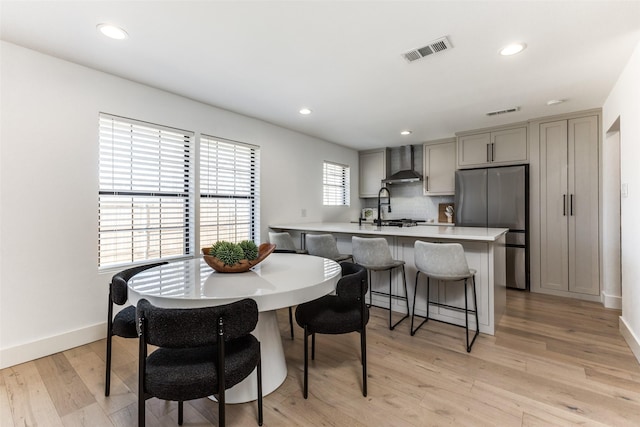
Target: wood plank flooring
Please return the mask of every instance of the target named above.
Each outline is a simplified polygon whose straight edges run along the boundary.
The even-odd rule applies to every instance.
[[[494,336],[480,335],[469,355],[464,348],[464,329],[430,321],[412,338],[407,320],[394,331],[387,330],[387,311],[374,308],[368,330],[368,397],[362,397],[358,335],[317,336],[316,361],[310,363],[309,399],[304,401],[301,394],[303,358],[302,330],[296,327],[296,339],[290,341],[287,311],[278,312],[289,373],[284,385],[264,399],[264,426],[420,426],[443,425],[468,426],[640,426],[640,367],[618,331],[619,311],[604,309],[600,304],[509,290],[506,312]],[[115,338],[113,352],[112,396],[104,398],[104,340],[0,371],[0,427],[43,426],[135,426],[137,422],[137,340]],[[206,398],[185,403],[185,426],[217,426],[218,405]],[[146,407],[148,426],[177,426],[177,403],[150,399]],[[255,403],[228,405],[227,424],[231,426],[256,426],[257,407]]]

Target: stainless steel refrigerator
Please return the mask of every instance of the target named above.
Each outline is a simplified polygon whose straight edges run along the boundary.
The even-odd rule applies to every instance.
[[[506,276],[507,287],[528,290],[529,286],[529,176],[528,165],[458,170],[455,174],[455,220],[456,226],[468,226],[509,228],[506,238]]]

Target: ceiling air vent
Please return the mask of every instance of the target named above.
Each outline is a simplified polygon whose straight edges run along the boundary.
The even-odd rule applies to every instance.
[[[494,116],[519,111],[520,107],[515,107],[511,108],[488,112],[485,114],[488,116]]]
[[[412,50],[403,54],[404,57],[407,61],[412,62],[432,54],[439,53],[446,50],[450,49],[453,47],[451,43],[446,36],[435,40],[430,42],[430,43],[423,47]]]

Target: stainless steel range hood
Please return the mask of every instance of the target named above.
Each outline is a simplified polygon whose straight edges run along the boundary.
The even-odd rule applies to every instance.
[[[388,184],[409,183],[421,181],[423,179],[422,175],[414,170],[414,157],[413,146],[409,145],[406,146],[390,148],[389,153],[392,157],[399,156],[400,166],[399,170],[381,181],[384,184]]]

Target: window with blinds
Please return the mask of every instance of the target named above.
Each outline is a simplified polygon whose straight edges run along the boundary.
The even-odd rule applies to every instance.
[[[192,230],[193,226],[192,143],[194,133],[101,113],[99,119],[99,268],[150,260],[164,259],[193,254]]]
[[[200,227],[200,246],[207,247],[220,240],[230,241],[235,243],[245,240],[252,240],[259,245],[259,147],[209,136],[201,135],[199,160],[200,170]]]
[[[323,165],[323,205],[328,206],[350,206],[350,170],[349,166],[339,164],[325,161]]]

